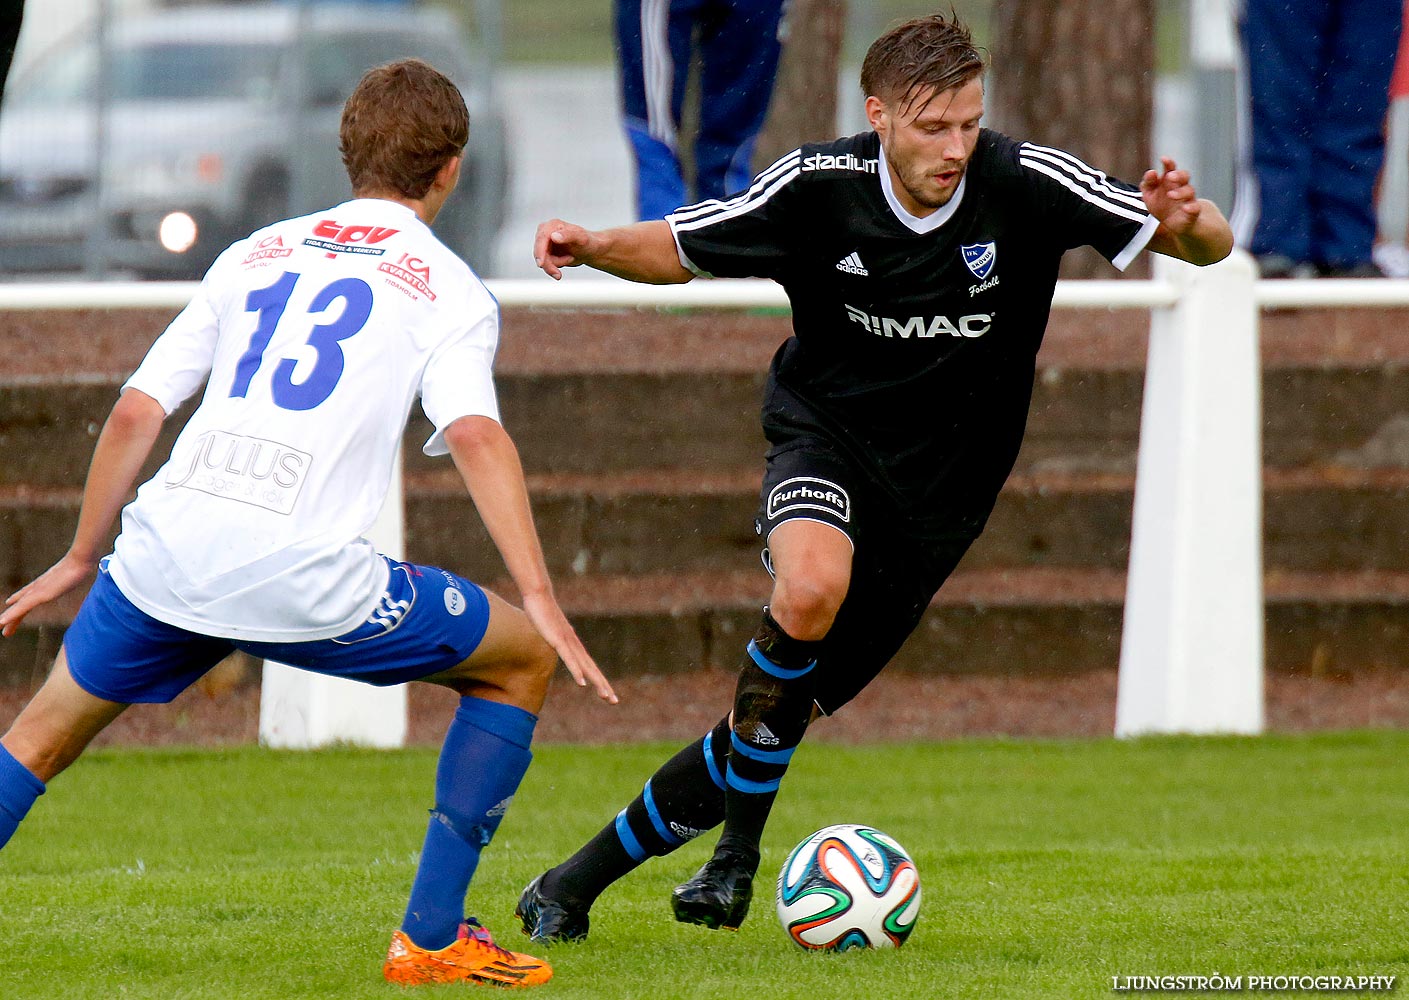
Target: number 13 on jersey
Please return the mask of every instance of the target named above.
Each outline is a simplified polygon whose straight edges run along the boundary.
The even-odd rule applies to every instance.
[[[314,296],[307,309],[310,316],[326,312],[338,299],[344,302],[341,314],[331,322],[312,326],[305,343],[317,352],[313,368],[301,383],[292,381],[297,359],[282,358],[273,371],[271,390],[274,403],[287,410],[309,410],[324,402],[336,386],[344,370],[344,357],[340,343],[358,333],[365,326],[373,305],[373,290],[363,279],[349,277],[332,281]],[[246,311],[258,313],[258,322],[245,351],[239,359],[229,395],[233,397],[245,397],[255,376],[263,365],[265,351],[281,321],[301,274],[285,271],[273,285],[250,291],[246,299]]]

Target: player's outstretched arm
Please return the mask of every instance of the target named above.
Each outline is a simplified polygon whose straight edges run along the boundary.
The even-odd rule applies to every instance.
[[[73,590],[91,576],[105,548],[111,526],[128,499],[136,479],[152,449],[166,415],[160,403],[136,389],[125,389],[103,427],[91,461],[77,529],[69,550],[53,567],[9,597],[0,616],[0,634],[10,637],[29,612]]]
[[[1150,250],[1201,266],[1217,262],[1228,256],[1233,247],[1233,234],[1227,221],[1212,202],[1198,198],[1187,171],[1178,168],[1173,159],[1164,156],[1161,160],[1162,169],[1146,171],[1140,185],[1141,195],[1148,209],[1161,223],[1149,244]]]
[[[559,219],[553,219],[539,225],[535,236],[534,251],[535,264],[556,281],[562,278],[562,268],[583,265],[633,281],[655,284],[683,283],[692,279],[694,274],[682,265],[673,234],[665,220],[647,221],[607,230],[593,231]]]
[[[544,639],[554,648],[579,686],[591,685],[602,699],[615,705],[618,701],[616,694],[579,639],[556,601],[532,517],[527,490],[516,446],[498,422],[483,416],[464,416],[451,423],[445,433],[446,442],[481,517],[522,596],[525,613]]]

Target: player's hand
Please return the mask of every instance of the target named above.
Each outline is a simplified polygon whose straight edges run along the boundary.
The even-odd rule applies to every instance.
[[[12,636],[22,621],[31,611],[68,593],[84,583],[95,571],[95,563],[66,554],[61,560],[40,576],[7,598],[4,610],[0,614],[0,633],[7,637]]]
[[[1190,174],[1179,168],[1171,157],[1161,157],[1162,170],[1151,169],[1144,174],[1140,184],[1140,192],[1148,210],[1172,233],[1180,234],[1191,230],[1197,222],[1203,206],[1190,182]]]
[[[536,265],[555,280],[562,279],[562,268],[581,265],[586,262],[586,255],[591,246],[593,234],[583,227],[556,219],[539,224],[536,232],[534,246],[534,260]]]
[[[524,610],[531,623],[556,651],[579,686],[586,687],[590,683],[600,698],[611,704],[617,704],[619,700],[612,687],[590,656],[554,598],[548,594],[536,594],[524,597]]]

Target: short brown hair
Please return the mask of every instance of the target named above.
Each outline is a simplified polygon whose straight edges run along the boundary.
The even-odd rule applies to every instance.
[[[339,149],[355,194],[390,193],[418,199],[425,196],[440,168],[452,157],[460,154],[468,140],[469,117],[461,92],[448,78],[420,59],[405,59],[374,68],[365,73],[346,103],[341,117]]]
[[[889,30],[872,44],[864,58],[860,80],[863,93],[902,108],[928,89],[935,95],[967,83],[985,71],[985,59],[973,42],[969,29],[952,14],[948,16],[936,14],[911,19]]]

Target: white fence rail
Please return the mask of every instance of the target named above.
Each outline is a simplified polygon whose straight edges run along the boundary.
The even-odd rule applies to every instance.
[[[1147,309],[1152,311],[1116,714],[1116,735],[1176,732],[1257,733],[1264,727],[1263,694],[1259,313],[1262,308],[1367,307],[1409,306],[1409,281],[1256,281],[1250,258],[1238,251],[1227,262],[1201,269],[1157,257],[1156,280],[1060,282],[1053,307]],[[397,746],[405,737],[405,691],[370,689],[352,682],[313,678],[285,668],[265,671],[260,739],[280,746],[313,746],[338,741]],[[565,281],[503,280],[486,283],[503,307],[787,308],[787,299],[777,285],[763,281],[700,281],[658,288],[571,273]],[[0,286],[0,310],[79,308],[181,308],[191,299],[195,283],[56,283]],[[400,553],[402,528],[398,488],[372,538],[383,552]]]
[[[694,281],[683,285],[647,286],[569,271],[563,282],[540,279],[487,280],[486,285],[503,307],[600,308],[624,307],[747,309],[788,307],[782,288],[768,280]],[[53,281],[34,283],[0,283],[0,311],[78,308],[181,308],[190,300],[197,282],[113,282]],[[1409,280],[1320,279],[1256,281],[1250,294],[1260,309],[1409,306]],[[1053,303],[1054,308],[1162,309],[1174,306],[1182,293],[1173,280],[1165,276],[1149,281],[1059,281]]]

